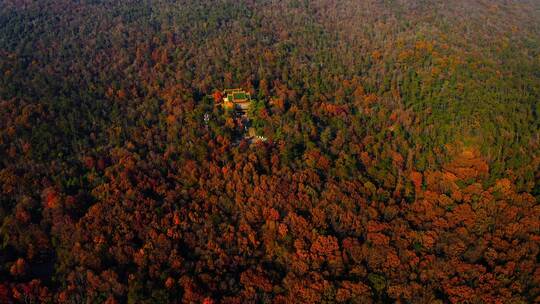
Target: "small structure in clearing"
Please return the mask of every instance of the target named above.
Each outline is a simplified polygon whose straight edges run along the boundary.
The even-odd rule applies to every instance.
[[[242,116],[246,115],[251,103],[251,95],[247,92],[242,89],[236,88],[238,89],[225,89],[222,94],[223,107],[227,109],[232,109]]]
[[[256,133],[254,128],[250,126],[250,120],[247,113],[249,110],[252,103],[251,94],[237,87],[236,89],[226,89],[223,91],[214,93],[214,99],[216,103],[216,106],[220,106],[226,109],[234,111],[234,119],[236,127],[244,134],[235,143],[235,145],[239,144],[242,140],[246,140],[251,144],[259,142],[263,142],[267,140],[265,137],[259,136]]]

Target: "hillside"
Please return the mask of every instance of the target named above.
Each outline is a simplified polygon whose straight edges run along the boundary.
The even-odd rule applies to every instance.
[[[534,303],[540,299],[540,2],[532,0],[423,1],[401,0],[232,1],[6,0],[0,2],[0,303]],[[240,87],[253,97],[249,107],[249,137],[232,112],[215,105],[219,91]]]

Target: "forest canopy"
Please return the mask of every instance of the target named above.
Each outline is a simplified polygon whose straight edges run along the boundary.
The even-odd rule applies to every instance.
[[[330,0],[236,1],[0,0],[0,303],[531,303],[540,302],[540,2],[533,0],[418,1],[410,0]],[[241,88],[252,98],[247,114],[250,129],[231,111],[217,105],[224,89]]]

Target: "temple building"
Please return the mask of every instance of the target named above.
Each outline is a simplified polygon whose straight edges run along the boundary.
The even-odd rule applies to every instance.
[[[223,98],[222,97],[223,107],[229,109],[234,109],[237,113],[241,115],[245,115],[249,109],[251,102],[251,97],[249,93],[241,89],[225,89],[222,94]]]

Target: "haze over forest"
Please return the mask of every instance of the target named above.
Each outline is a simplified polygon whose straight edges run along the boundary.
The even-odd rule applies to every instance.
[[[0,0],[0,303],[439,303],[540,303],[540,0],[197,0]]]

